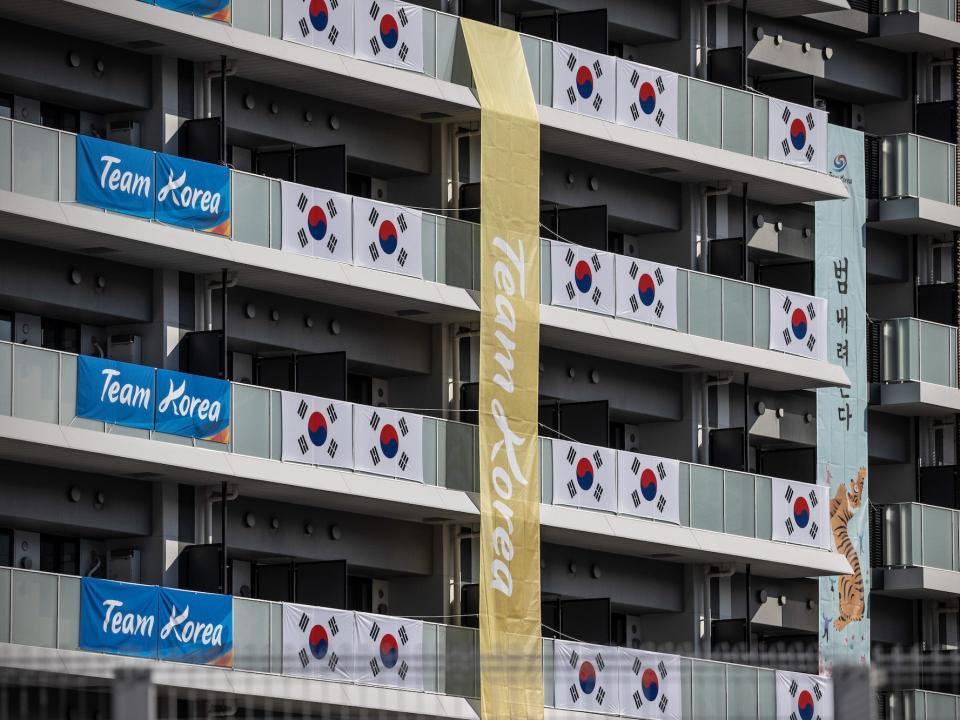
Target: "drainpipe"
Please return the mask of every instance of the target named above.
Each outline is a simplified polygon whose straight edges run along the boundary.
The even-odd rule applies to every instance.
[[[750,373],[746,372],[743,375],[743,422],[744,426],[743,447],[743,470],[746,474],[750,472],[749,465],[749,421]]]
[[[703,656],[709,658],[712,654],[712,616],[711,588],[713,578],[719,578],[730,577],[734,575],[734,568],[727,566],[722,566],[714,571],[707,565],[704,569],[704,631],[703,635],[704,639],[701,646]]]
[[[742,0],[742,46],[741,69],[741,89],[746,90],[748,86],[747,40],[748,34],[748,0]]]
[[[960,327],[960,232],[955,231],[953,235],[954,287],[954,296],[953,319],[954,325]],[[953,137],[955,144],[960,138],[960,48],[955,47],[953,51],[953,67],[954,81],[953,85],[954,107],[954,128]],[[960,414],[955,414],[954,419],[954,444],[955,464],[960,465],[960,419]],[[956,145],[954,178],[956,178],[956,170],[960,169],[960,145]],[[958,380],[960,380],[960,330],[957,335]],[[955,180],[955,203],[960,205],[960,184]],[[956,20],[960,23],[960,4],[956,10]]]
[[[214,542],[213,529],[213,504],[221,501],[223,494],[223,486],[219,490],[209,489],[207,492],[204,523],[206,527],[206,542],[211,545]],[[233,501],[237,499],[239,495],[239,489],[237,485],[231,485],[227,488],[226,495],[227,501]]]
[[[212,297],[213,291],[223,289],[223,281],[222,280],[212,280],[207,283],[205,291],[203,310],[203,325],[206,330],[213,330]],[[227,279],[226,287],[231,288],[236,286],[237,282],[236,276]]]

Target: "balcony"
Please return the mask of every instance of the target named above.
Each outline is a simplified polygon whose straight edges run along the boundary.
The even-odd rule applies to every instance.
[[[956,21],[956,0],[881,0],[881,11],[875,34],[867,42],[901,52],[923,52],[936,53],[960,46],[960,25]]]
[[[362,473],[281,461],[281,392],[233,382],[231,441],[225,445],[76,418],[76,355],[0,342],[0,454],[9,459],[34,464],[39,456],[49,464],[121,476],[151,471],[165,477],[175,471],[178,482],[206,485],[227,481],[236,483],[244,496],[277,499],[399,519],[475,523],[479,518],[475,494],[479,490],[477,428],[473,425],[424,417],[423,484]],[[752,562],[754,572],[777,578],[848,573],[850,568],[841,555],[816,548],[772,542],[771,480],[767,477],[681,463],[681,525],[552,505],[550,464],[542,466],[542,525],[545,540],[616,553],[648,554],[665,553],[676,562]]]
[[[880,526],[882,545],[882,558],[879,562],[875,560],[873,592],[905,598],[948,598],[960,594],[960,511],[916,503],[901,503],[878,508],[882,515]]]
[[[898,318],[884,321],[882,325],[882,380],[878,409],[885,412],[911,416],[938,416],[960,412],[960,391],[957,379],[957,328],[914,318]]]
[[[889,720],[957,720],[960,716],[960,696],[956,695],[920,690],[906,690],[894,692],[884,699],[886,714],[882,715]]]
[[[879,162],[881,176],[880,181],[878,211],[868,225],[879,229],[902,234],[918,234],[951,232],[960,226],[960,208],[956,207],[955,145],[911,134],[899,134],[882,138]]]

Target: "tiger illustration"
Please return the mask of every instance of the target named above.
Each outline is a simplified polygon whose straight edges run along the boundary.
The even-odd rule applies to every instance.
[[[851,481],[851,489],[848,493],[846,484],[840,485],[830,503],[831,529],[836,547],[847,559],[853,571],[853,575],[840,577],[838,581],[839,611],[838,617],[834,621],[834,626],[839,632],[851,622],[863,620],[865,609],[865,591],[859,558],[848,533],[848,523],[861,504],[867,470],[861,466],[855,479]]]

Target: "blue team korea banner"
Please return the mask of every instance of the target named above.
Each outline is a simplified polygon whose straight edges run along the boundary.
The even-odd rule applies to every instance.
[[[164,660],[228,667],[233,665],[233,633],[232,596],[203,593],[166,588],[159,588],[159,612],[158,658]]]
[[[156,405],[155,429],[160,432],[223,443],[228,443],[230,439],[230,406],[231,384],[224,380],[166,370],[157,370],[156,379],[157,400]]]
[[[157,221],[204,232],[229,236],[231,227],[231,207],[230,170],[226,167],[160,153],[156,153],[156,176],[155,217]]]
[[[230,22],[232,18],[232,0],[155,0],[154,5],[160,7],[195,16],[226,22]]]
[[[154,152],[144,149],[78,134],[76,145],[76,199],[78,203],[139,217],[152,218],[154,210]]]
[[[154,424],[155,384],[155,369],[144,366],[81,355],[77,360],[76,416],[141,429],[152,429]]]
[[[157,641],[160,630],[157,626],[158,590],[155,586],[148,586],[84,577],[81,581],[81,596],[79,646],[82,650],[150,658],[157,657]]]

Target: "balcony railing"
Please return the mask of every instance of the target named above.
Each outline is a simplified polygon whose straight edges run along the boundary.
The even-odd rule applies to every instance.
[[[917,503],[902,503],[884,506],[883,512],[882,538],[883,544],[883,562],[886,567],[927,567],[960,572],[960,511]]]
[[[956,145],[912,134],[900,134],[883,137],[882,142],[881,199],[920,198],[948,204],[955,204],[956,199],[955,192],[956,184],[955,167]]]
[[[905,12],[924,13],[952,21],[956,21],[956,0],[883,0],[881,8],[884,14],[900,13]]]
[[[76,200],[76,134],[0,118],[0,189],[48,200],[70,203]],[[422,229],[423,277],[427,280],[470,289],[479,289],[479,225],[430,213],[423,213]],[[231,240],[273,249],[279,252],[282,245],[281,228],[281,185],[278,179],[231,170],[232,218]]]
[[[914,318],[899,318],[883,321],[883,380],[888,383],[903,382],[923,382],[957,388],[957,328]]]

